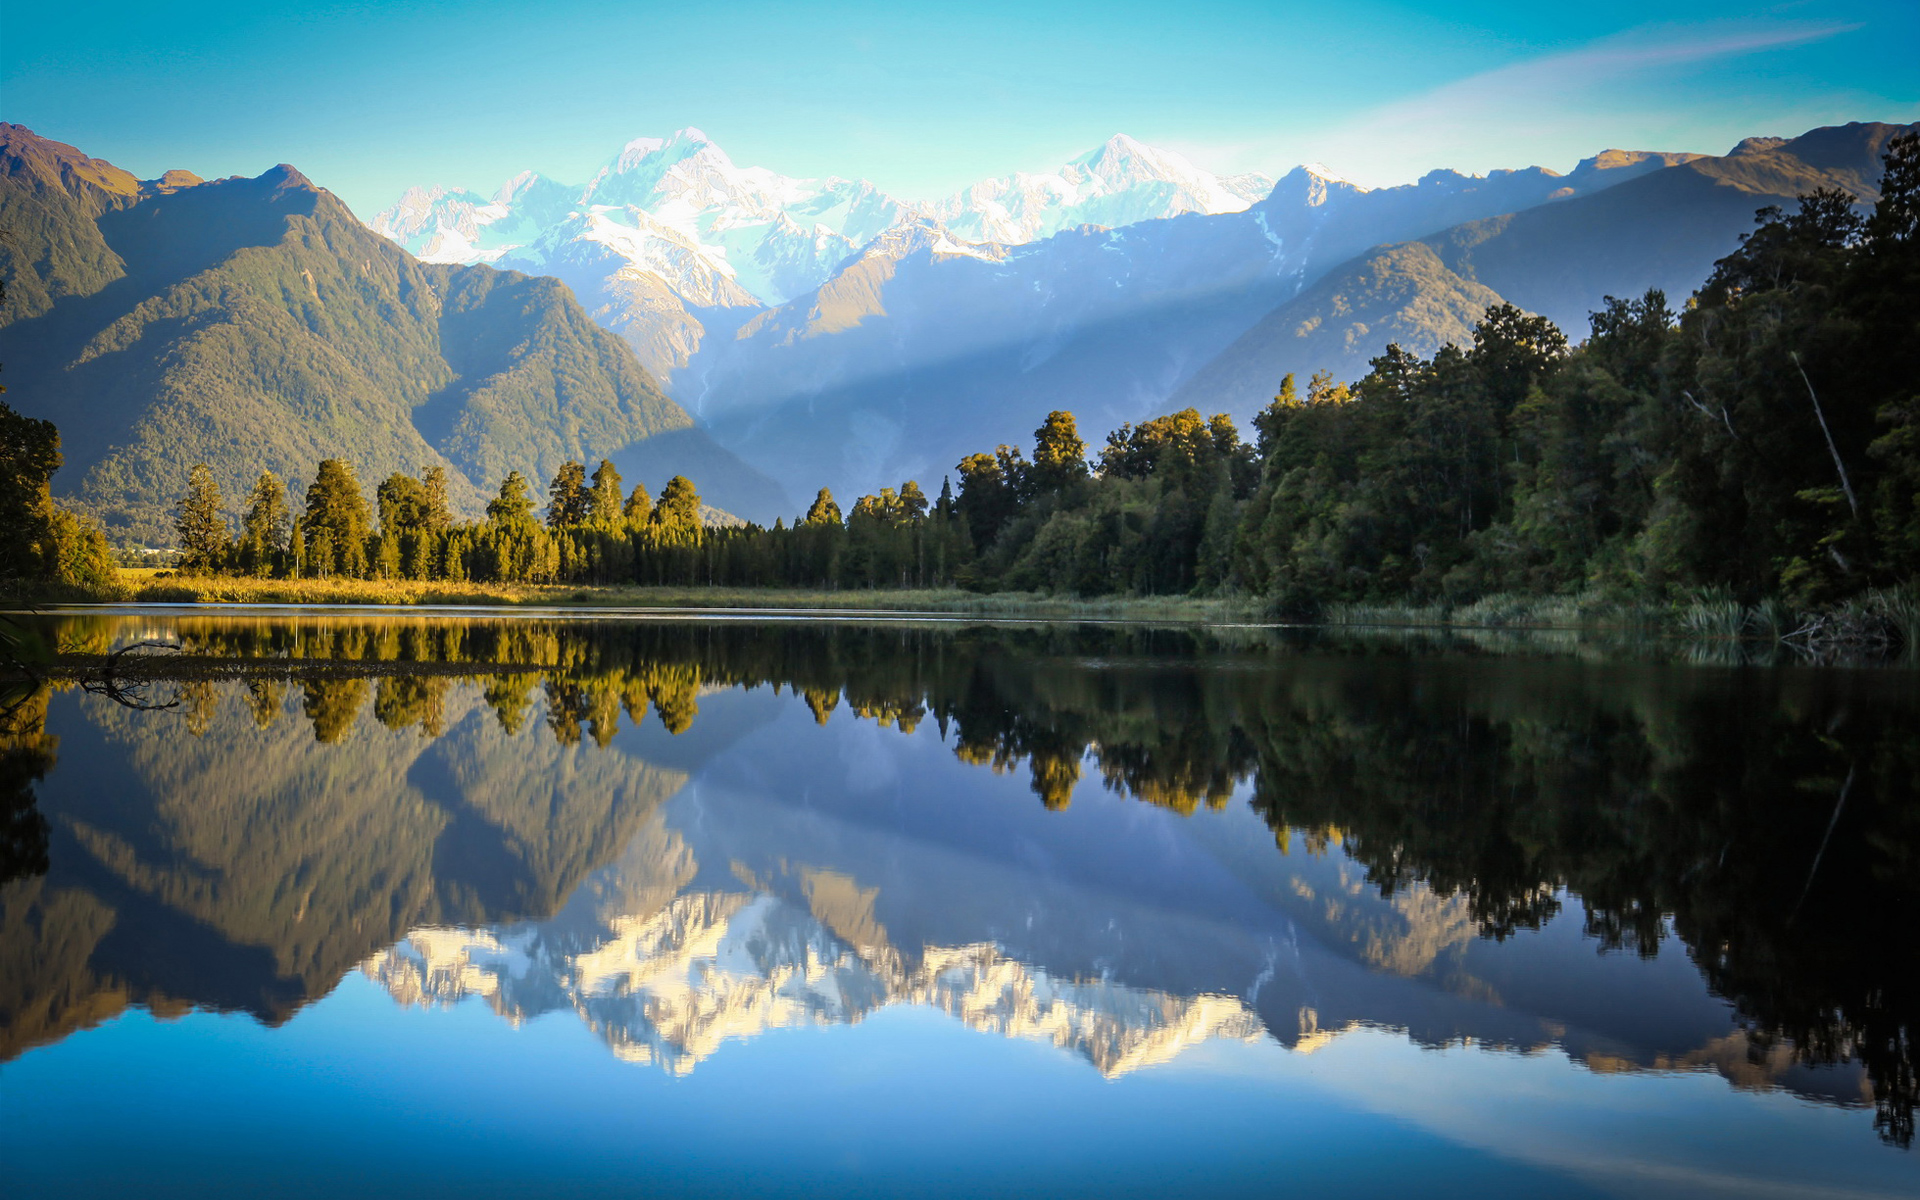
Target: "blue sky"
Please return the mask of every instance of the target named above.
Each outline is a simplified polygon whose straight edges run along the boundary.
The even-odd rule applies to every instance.
[[[1474,171],[1537,164],[1561,169],[1605,146],[1722,152],[1747,134],[1792,134],[1825,122],[1920,119],[1920,5],[1910,0],[1843,0],[1763,6],[1729,3],[1354,3],[834,4],[324,3],[240,4],[190,0],[169,5],[12,3],[0,19],[0,114],[148,177],[178,166],[209,176],[250,174],[288,160],[368,216],[414,182],[492,189],[523,168],[581,183],[626,140],[697,124],[739,161],[795,175],[860,175],[908,199],[938,196],[983,176],[1053,167],[1118,132],[1180,150],[1208,169],[1278,171],[1315,160],[1365,184],[1400,183],[1439,165]]]

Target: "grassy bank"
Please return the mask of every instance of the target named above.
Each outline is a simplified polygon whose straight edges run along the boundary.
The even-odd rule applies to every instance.
[[[258,604],[552,607],[627,609],[731,609],[865,611],[1197,622],[1236,622],[1261,619],[1264,606],[1247,598],[1143,597],[1073,598],[1027,593],[979,594],[956,589],[840,590],[600,586],[362,580],[272,579],[184,575],[160,570],[130,568],[119,571],[118,587],[109,593],[49,595],[33,599],[57,602],[201,604]]]
[[[542,607],[656,610],[713,609],[920,613],[998,617],[1134,620],[1186,623],[1262,623],[1276,620],[1269,604],[1253,596],[1078,597],[1005,592],[983,594],[954,589],[843,590],[602,586],[188,576],[160,569],[122,568],[113,590],[84,594],[65,592],[27,597],[36,602]],[[1876,590],[1818,611],[1799,612],[1772,600],[1745,606],[1722,592],[1702,591],[1671,603],[1626,602],[1597,593],[1545,597],[1492,595],[1464,604],[1331,604],[1308,623],[1338,627],[1397,627],[1417,629],[1561,630],[1671,635],[1698,640],[1794,641],[1920,647],[1920,588],[1908,587]]]
[[[1336,626],[1392,626],[1418,628],[1546,629],[1617,631],[1674,635],[1699,640],[1790,642],[1920,647],[1920,587],[1912,585],[1874,590],[1816,610],[1799,610],[1771,598],[1748,606],[1720,589],[1703,589],[1670,603],[1626,602],[1594,593],[1543,597],[1492,595],[1465,604],[1393,605],[1344,604],[1328,606],[1317,623]]]

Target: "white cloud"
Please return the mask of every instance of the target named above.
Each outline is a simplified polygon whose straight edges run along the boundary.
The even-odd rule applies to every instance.
[[[1650,27],[1625,32],[1575,49],[1510,64],[1393,101],[1318,131],[1186,149],[1198,161],[1243,170],[1248,163],[1270,170],[1299,161],[1321,160],[1356,181],[1371,185],[1404,182],[1439,165],[1471,170],[1539,164],[1566,168],[1573,160],[1609,147],[1724,152],[1729,146],[1677,144],[1727,132],[1733,121],[1743,126],[1732,136],[1803,131],[1773,123],[1803,119],[1810,125],[1840,115],[1834,97],[1784,96],[1779,107],[1759,112],[1747,107],[1723,121],[1703,112],[1699,101],[1673,104],[1671,87],[1736,58],[1813,42],[1857,29],[1856,25],[1796,23],[1737,27]]]

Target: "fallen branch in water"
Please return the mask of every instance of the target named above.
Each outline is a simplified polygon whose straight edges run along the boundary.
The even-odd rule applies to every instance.
[[[141,641],[129,644],[109,653],[99,674],[82,676],[79,684],[85,692],[106,697],[123,706],[144,711],[153,711],[178,707],[181,701],[177,693],[172,700],[162,703],[150,702],[144,692],[153,682],[149,680],[120,681],[118,671],[122,657],[132,651],[143,649],[153,649],[179,652],[184,649],[179,644],[156,641]]]

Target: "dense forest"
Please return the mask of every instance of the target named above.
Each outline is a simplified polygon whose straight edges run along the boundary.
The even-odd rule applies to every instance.
[[[1080,594],[1237,594],[1267,598],[1281,612],[1308,616],[1332,604],[1462,604],[1490,596],[1587,596],[1622,602],[1704,597],[1780,618],[1868,596],[1906,603],[1920,568],[1920,221],[1920,136],[1890,142],[1879,201],[1865,214],[1845,192],[1814,191],[1791,214],[1771,207],[1678,312],[1662,292],[1608,301],[1577,348],[1551,322],[1502,303],[1487,310],[1467,347],[1447,346],[1427,360],[1391,346],[1356,383],[1286,378],[1247,436],[1226,417],[1190,409],[1117,429],[1092,456],[1070,412],[1053,412],[1035,433],[1031,455],[1010,444],[966,457],[931,502],[916,480],[857,500],[845,514],[825,488],[791,525],[706,528],[692,483],[678,476],[656,497],[625,486],[611,464],[565,463],[548,486],[543,520],[528,480],[510,473],[479,523],[450,519],[443,472],[387,477],[370,505],[344,459],[322,461],[299,509],[273,474],[260,476],[233,531],[210,472],[196,471],[176,515],[183,570],[281,576],[751,586],[966,588]]]

